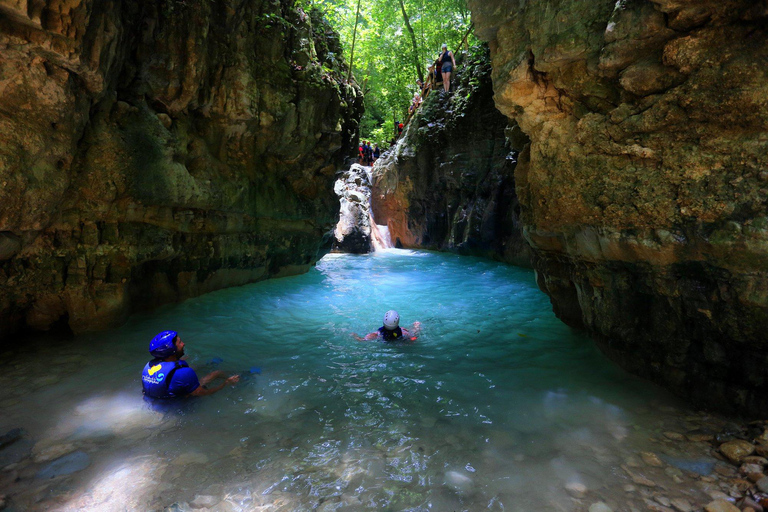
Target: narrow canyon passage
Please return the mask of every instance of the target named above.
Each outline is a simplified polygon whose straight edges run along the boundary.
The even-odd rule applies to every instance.
[[[702,504],[721,489],[718,472],[732,469],[709,455],[709,444],[681,439],[724,427],[724,419],[691,411],[658,387],[629,375],[602,356],[590,340],[556,320],[546,296],[537,289],[532,271],[474,258],[428,252],[389,250],[362,256],[329,254],[308,274],[224,290],[132,318],[124,327],[59,343],[45,340],[20,347],[1,362],[0,432],[22,427],[25,436],[0,451],[0,487],[13,494],[13,510],[323,510],[577,510],[602,501],[619,510],[646,510],[646,501]],[[177,328],[187,345],[188,361],[201,374],[216,368],[244,376],[240,384],[211,398],[182,401],[162,410],[143,402],[139,372],[146,360],[146,344],[158,330]],[[410,345],[358,342],[351,336],[377,329],[384,310],[398,308],[403,326],[422,321],[422,335]]]
[[[389,511],[768,512],[768,0],[209,0],[0,0],[0,511]],[[230,381],[190,380],[178,400],[152,404],[142,396],[142,381],[170,393],[184,348],[174,336],[147,366],[149,340],[168,328],[179,332],[198,377],[220,370]],[[408,345],[356,340],[380,327],[390,309],[399,311],[405,329],[419,320],[423,331]]]

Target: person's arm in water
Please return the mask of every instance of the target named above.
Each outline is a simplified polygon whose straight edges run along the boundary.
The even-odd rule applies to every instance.
[[[361,337],[355,333],[351,335],[358,341],[366,341],[373,340],[378,338],[379,334],[378,332],[373,332],[368,334],[364,337]]]
[[[417,321],[415,321],[411,330],[402,328],[404,338],[410,338],[412,342],[420,334],[420,329],[421,323]]]
[[[223,377],[224,373],[220,371],[215,371],[201,379],[201,385],[188,396],[204,396],[211,395],[219,391],[229,384],[233,385],[239,382],[240,376],[238,375],[234,375],[227,378],[218,386],[213,388],[205,388],[204,385],[212,380],[219,377]]]
[[[218,378],[226,378],[226,374],[221,370],[217,370],[208,374],[200,379],[200,386],[204,386],[208,384],[214,380]]]

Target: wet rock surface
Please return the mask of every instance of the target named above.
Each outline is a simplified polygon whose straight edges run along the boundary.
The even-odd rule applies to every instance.
[[[0,1],[0,236],[0,341],[21,328],[46,329],[63,326],[77,333],[120,324],[132,310],[184,299],[217,289],[306,270],[328,244],[338,206],[331,192],[336,171],[350,150],[363,104],[358,86],[348,84],[338,37],[318,15],[297,10],[290,1],[224,0],[214,2],[49,0],[37,3]]]
[[[339,221],[335,229],[333,247],[334,251],[357,254],[364,254],[372,251],[372,241],[371,190],[370,169],[353,163],[350,169],[341,174],[334,187],[335,194],[339,197],[340,205]]]
[[[154,510],[292,510],[310,508],[321,510],[377,510],[374,488],[358,494],[362,481],[375,466],[358,467],[353,459],[332,470],[296,464],[291,458],[279,463],[261,460],[254,475],[254,463],[264,457],[264,450],[276,449],[305,450],[293,445],[291,435],[299,435],[301,418],[275,419],[275,430],[244,439],[228,453],[209,457],[210,450],[202,446],[191,452],[130,456],[125,449],[152,449],[155,436],[178,430],[182,417],[143,412],[141,419],[119,428],[127,435],[146,430],[148,414],[157,416],[156,426],[141,438],[125,439],[117,445],[94,430],[82,435],[74,422],[55,433],[53,437],[33,441],[44,446],[73,442],[78,449],[53,461],[38,462],[30,453],[11,467],[0,468],[0,483],[6,491],[13,510],[52,509],[58,510],[107,509],[123,506]],[[576,431],[563,440],[562,451],[596,459],[617,470],[614,482],[594,481],[590,475],[580,472],[553,453],[520,452],[519,437],[511,436],[508,447],[521,467],[554,457],[544,465],[551,481],[543,480],[536,493],[546,497],[544,509],[587,512],[628,511],[701,511],[760,510],[760,502],[768,497],[758,484],[744,484],[735,465],[719,455],[722,449],[717,442],[690,441],[684,435],[701,427],[727,429],[728,420],[703,413],[670,410],[668,416],[657,422],[653,431],[629,434],[635,447],[639,437],[646,437],[643,451],[628,451],[624,436],[612,440],[584,438]],[[445,471],[442,483],[446,495],[433,494],[419,498],[419,486],[393,487],[407,493],[393,503],[411,503],[413,499],[447,507],[466,506],[487,501],[483,496],[494,488],[493,479],[469,466]],[[390,445],[369,448],[381,458],[382,469],[410,455],[412,449],[435,456],[442,452],[465,453],[460,441],[450,435],[435,445],[421,441],[419,448],[401,444],[402,436],[393,431]],[[288,483],[291,477],[310,480],[321,487],[332,486],[335,494],[320,498]],[[685,467],[697,459],[715,468],[705,474]],[[214,475],[235,469],[241,477],[220,483]],[[110,411],[114,404],[105,408],[108,423],[121,423],[121,416]],[[494,497],[496,503],[508,503],[511,497],[501,492]],[[98,413],[89,407],[78,412],[96,419]],[[196,482],[193,490],[175,484],[192,479]],[[684,437],[674,441],[664,434],[675,431]],[[637,411],[633,414],[658,416],[658,411]],[[561,490],[551,485],[568,475]],[[475,466],[484,467],[499,455],[485,454],[491,459]],[[684,461],[681,469],[666,461]],[[209,468],[211,475],[201,476],[201,467]],[[741,429],[737,435],[747,436],[747,429]]]
[[[517,155],[528,140],[515,126],[508,128],[508,120],[494,107],[490,63],[486,48],[477,48],[459,68],[454,80],[455,89],[449,96],[440,91],[432,92],[411,120],[398,144],[375,163],[374,170],[373,208],[377,223],[388,225],[391,238],[396,246],[454,251],[462,254],[482,256],[522,266],[530,266],[530,250],[522,235],[514,175]]]
[[[520,2],[509,0],[469,0],[478,35],[491,43],[496,106],[530,137],[531,143],[520,155],[515,177],[525,235],[534,249],[540,288],[550,295],[556,314],[570,325],[587,327],[609,357],[636,374],[648,377],[698,402],[761,417],[768,409],[768,381],[764,377],[768,359],[763,337],[768,327],[768,236],[766,212],[768,152],[768,74],[767,67],[754,64],[768,59],[765,2],[734,0],[701,2],[653,0],[573,2]]]

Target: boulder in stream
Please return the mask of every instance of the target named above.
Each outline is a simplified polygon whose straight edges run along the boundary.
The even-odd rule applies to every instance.
[[[356,254],[364,254],[372,251],[372,221],[370,204],[371,190],[371,182],[368,169],[357,164],[353,164],[349,169],[341,174],[334,187],[334,191],[340,199],[340,217],[334,232],[335,238],[333,247],[335,251]]]

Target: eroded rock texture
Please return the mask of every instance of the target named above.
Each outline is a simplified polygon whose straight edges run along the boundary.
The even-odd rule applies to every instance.
[[[512,0],[469,0],[480,36],[491,42],[496,105],[531,138],[531,145],[521,156],[516,175],[525,232],[536,253],[540,287],[550,295],[557,315],[572,325],[582,325],[595,334],[603,350],[630,371],[651,378],[694,400],[755,414],[768,412],[768,245],[768,42],[766,28],[768,5],[762,0],[611,0],[527,2]]]
[[[496,110],[493,101],[490,60],[485,49],[481,50],[462,67],[455,81],[456,89],[450,97],[433,91],[412,119],[396,147],[377,162],[374,168],[373,208],[376,222],[388,225],[392,241],[404,247],[446,250],[492,258],[515,264],[530,266],[530,250],[523,236],[518,216],[519,208],[515,190],[514,171],[518,149],[522,149],[528,141],[516,126],[507,130],[511,143],[506,138],[508,120]]]
[[[339,220],[334,231],[333,250],[340,252],[358,254],[364,254],[372,251],[372,228],[370,203],[371,195],[371,183],[369,173],[370,169],[354,163],[349,169],[341,174],[334,187],[334,192],[339,198],[340,207]]]
[[[120,323],[135,306],[147,307],[269,277],[302,271],[314,262],[335,219],[338,204],[332,193],[334,175],[355,134],[363,100],[356,88],[344,83],[345,70],[337,37],[319,17],[295,10],[291,0],[226,0],[204,1],[162,0],[0,0],[0,340],[24,326],[42,330],[65,321],[77,333]]]

